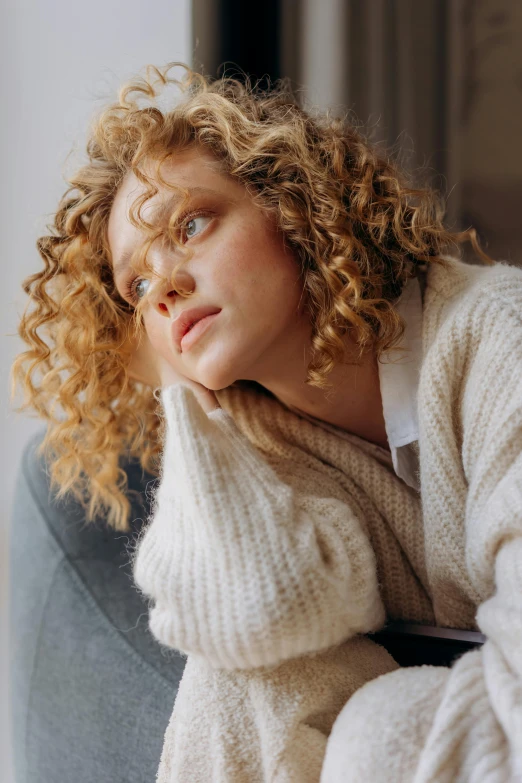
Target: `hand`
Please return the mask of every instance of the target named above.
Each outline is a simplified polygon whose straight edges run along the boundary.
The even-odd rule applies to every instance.
[[[171,385],[180,383],[187,386],[193,390],[201,406],[207,413],[221,407],[213,391],[179,373],[152,345],[146,332],[142,333],[139,344],[137,338],[130,337],[127,344],[131,351],[131,358],[127,370],[128,375],[132,378],[154,388],[166,388]]]

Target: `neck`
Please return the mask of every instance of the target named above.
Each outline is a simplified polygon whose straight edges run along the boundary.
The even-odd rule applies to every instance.
[[[311,353],[309,341],[305,340],[301,352],[295,350],[295,342],[293,348],[275,368],[273,362],[270,371],[262,372],[254,379],[268,390],[283,404],[320,420],[331,424],[389,450],[381,399],[378,364],[373,349],[366,351],[359,360],[354,341],[345,336],[346,357],[343,363],[337,363],[327,378],[331,386],[327,391],[305,384],[306,372]]]

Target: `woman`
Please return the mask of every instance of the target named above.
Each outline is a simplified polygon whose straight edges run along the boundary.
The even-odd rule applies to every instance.
[[[391,781],[516,780],[521,774],[522,578],[522,270],[490,260],[478,247],[473,230],[454,235],[443,227],[443,208],[433,192],[410,187],[403,172],[348,122],[307,115],[283,86],[267,95],[228,79],[212,82],[190,71],[179,81],[167,76],[172,64],[126,86],[93,125],[88,145],[89,162],[77,172],[57,211],[54,232],[37,243],[47,268],[24,283],[39,307],[21,320],[20,333],[32,348],[15,361],[15,373],[30,392],[30,404],[49,419],[48,403],[59,400],[69,417],[51,427],[41,448],[53,449],[52,484],[82,499],[81,472],[89,487],[88,520],[103,506],[113,527],[127,529],[129,505],[118,479],[118,457],[126,450],[160,475],[153,510],[132,551],[135,584],[151,602],[148,623],[159,642],[189,654],[157,770],[159,781]],[[401,669],[388,652],[365,636],[391,619],[481,631],[488,637],[482,649],[466,653],[451,668],[426,666]],[[487,266],[468,265],[446,252],[468,239]],[[161,84],[177,84],[181,97],[169,111],[153,105]],[[46,370],[38,388],[22,375],[22,363]],[[47,324],[47,343],[36,337],[35,328]],[[74,369],[67,383],[58,376],[63,366]]]

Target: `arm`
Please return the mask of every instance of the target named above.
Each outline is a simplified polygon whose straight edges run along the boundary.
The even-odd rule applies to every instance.
[[[343,704],[360,688],[371,679],[399,668],[385,649],[360,635],[322,653],[289,660],[276,667],[239,670],[216,669],[189,655],[164,739],[157,781],[163,783],[225,781],[229,783],[255,783],[293,781],[300,783],[319,783],[328,736]]]
[[[479,605],[476,617],[479,628],[488,637],[482,649],[465,654],[452,666],[414,782],[455,780],[447,775],[458,765],[459,779],[472,780],[481,768],[487,780],[522,781],[522,371],[521,326],[514,330],[518,337],[518,347],[513,340],[512,366],[519,366],[514,379],[508,367],[502,390],[507,394],[504,400],[478,399],[478,387],[468,389],[466,404],[474,411],[483,409],[480,403],[488,403],[499,426],[489,428],[483,441],[470,450],[468,499],[466,513],[466,559],[471,578],[478,590],[490,596]]]
[[[213,667],[229,669],[276,665],[290,658],[326,649],[358,633],[374,630],[384,622],[384,609],[378,590],[375,557],[369,541],[349,503],[349,498],[339,486],[323,488],[321,475],[306,465],[294,465],[271,456],[274,468],[238,429],[229,413],[220,408],[206,415],[190,389],[174,384],[160,392],[167,424],[160,480],[151,522],[139,541],[133,568],[137,586],[156,602],[150,613],[150,629],[160,642],[206,660]]]

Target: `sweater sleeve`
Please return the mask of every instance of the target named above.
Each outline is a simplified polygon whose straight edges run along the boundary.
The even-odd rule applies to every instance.
[[[488,331],[476,347],[463,394],[462,409],[463,431],[463,461],[468,487],[465,515],[465,550],[468,573],[477,594],[483,597],[476,614],[477,625],[487,638],[482,648],[465,654],[452,666],[414,782],[461,780],[522,781],[522,321],[520,317],[522,285],[517,285],[503,304],[503,314],[499,315],[498,305],[476,310],[475,318],[484,317]]]
[[[297,466],[271,455],[272,465],[238,428],[230,414],[222,408],[206,414],[189,388],[178,384],[162,389],[161,398],[167,423],[160,476],[150,522],[139,538],[133,557],[133,573],[136,586],[154,603],[149,612],[149,628],[162,644],[206,660],[212,668],[243,669],[276,665],[288,659],[326,649],[354,635],[378,629],[386,617],[378,586],[375,557],[367,536],[342,489],[325,489],[317,472],[303,463]]]
[[[507,532],[498,543],[494,566],[495,588],[493,595],[481,604],[477,613],[477,623],[488,638],[482,649],[466,653],[451,668],[421,756],[414,783],[449,783],[454,780],[486,780],[515,783],[522,783],[522,457],[520,453],[511,470],[499,484],[483,511],[491,525],[509,519],[520,527],[517,534]],[[509,489],[509,476],[514,482]],[[470,555],[474,547],[467,547]]]
[[[470,436],[478,441],[470,453],[468,498],[466,512],[466,559],[470,576],[477,589],[490,596],[479,605],[476,617],[479,628],[488,637],[482,648],[463,655],[452,667],[413,783],[458,780],[522,781],[522,339],[522,328],[518,326],[518,348],[513,346],[513,366],[518,367],[514,373],[506,370],[501,401],[469,389],[466,403],[476,411],[488,404],[490,426],[469,430]],[[482,440],[477,433],[478,429],[484,433]]]
[[[375,678],[398,669],[398,665],[385,649],[364,636],[358,635],[322,653],[288,660],[276,667],[236,670],[216,669],[189,655],[180,683],[171,717],[165,734],[156,783],[267,783],[319,783],[328,737],[343,705],[356,691]]]

